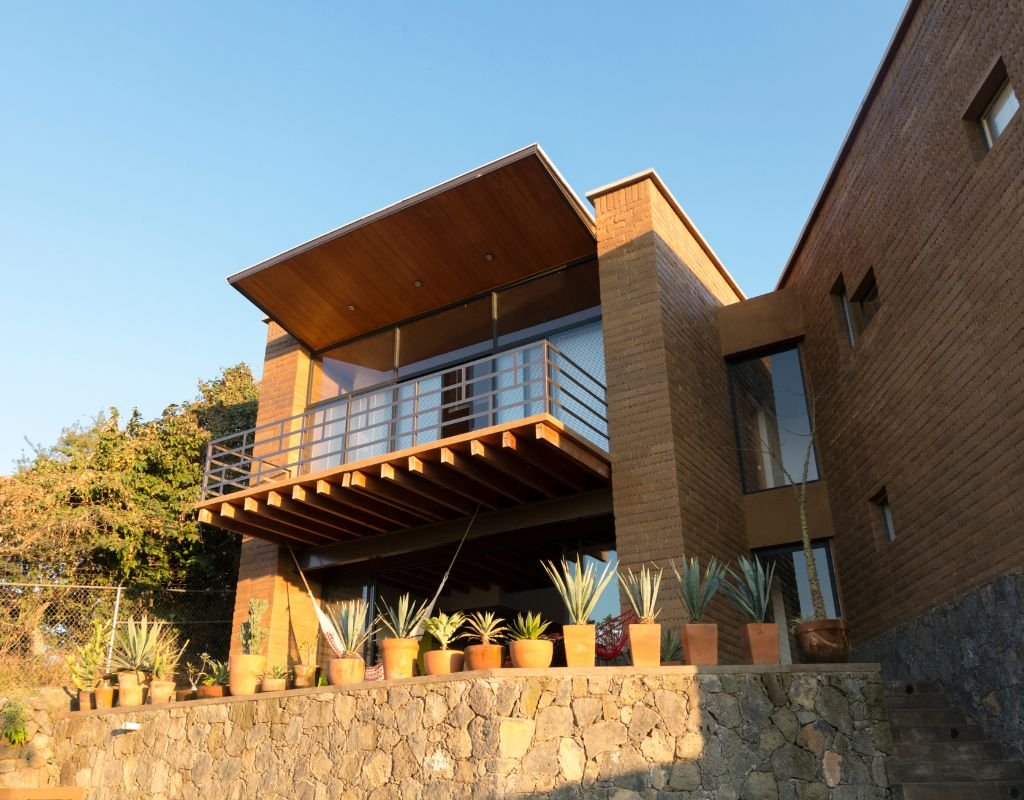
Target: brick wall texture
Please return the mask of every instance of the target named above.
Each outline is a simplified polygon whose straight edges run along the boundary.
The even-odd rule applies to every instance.
[[[805,360],[816,393],[820,457],[829,488],[837,536],[834,544],[843,600],[855,642],[863,642],[1024,562],[1024,313],[1024,114],[1018,113],[994,148],[986,153],[977,124],[961,118],[998,57],[1002,57],[1018,97],[1024,98],[1024,16],[1020,2],[981,0],[977,2],[923,2],[914,14],[910,27],[794,265],[788,284],[797,286],[806,323]],[[853,348],[847,341],[830,291],[840,276],[852,292],[871,268],[881,297],[881,309]],[[888,543],[869,499],[884,485],[893,510],[897,539]]]

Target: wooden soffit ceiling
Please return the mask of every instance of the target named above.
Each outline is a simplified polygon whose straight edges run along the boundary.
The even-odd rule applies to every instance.
[[[319,349],[596,253],[593,220],[537,144],[533,145],[384,209],[231,276],[229,282],[309,349]]]

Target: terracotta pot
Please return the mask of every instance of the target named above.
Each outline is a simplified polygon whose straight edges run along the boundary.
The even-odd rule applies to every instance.
[[[164,681],[155,679],[150,682],[149,701],[152,704],[165,704],[171,702],[175,689],[175,683],[172,681]]]
[[[111,686],[101,686],[95,688],[93,694],[96,709],[108,709],[113,707],[115,688]]]
[[[90,710],[95,707],[93,702],[94,698],[92,691],[84,690],[79,690],[77,694],[78,704],[78,711],[85,711]]]
[[[427,675],[441,675],[462,672],[464,663],[464,655],[461,650],[431,650],[424,654],[424,662]]]
[[[595,624],[568,624],[563,626],[563,637],[567,666],[572,668],[585,667],[594,667],[596,660],[595,650],[596,642]]]
[[[122,672],[118,674],[118,705],[121,707],[138,706],[143,704],[144,699],[143,686],[139,681],[139,676],[134,672]]]
[[[503,662],[503,646],[498,644],[475,644],[465,647],[465,670],[501,669]]]
[[[418,657],[419,643],[418,639],[409,639],[386,638],[381,641],[383,655],[384,679],[389,680],[413,677],[415,664]]]
[[[176,690],[175,697],[176,702],[184,702],[196,699],[197,691],[190,688],[188,689],[184,689]]]
[[[681,630],[681,642],[685,660],[688,665],[718,665],[718,624],[691,623],[683,626]]]
[[[661,625],[656,623],[631,623],[628,627],[631,658],[633,666],[647,668],[661,666]]]
[[[741,644],[744,663],[772,665],[780,663],[779,625],[774,623],[750,623],[743,626],[741,630]]]
[[[252,655],[232,655],[229,660],[229,688],[232,696],[247,695],[255,694],[266,667],[266,656]]]
[[[850,643],[847,623],[841,619],[828,619],[826,620],[815,620],[798,624],[795,628],[799,646],[805,661],[813,663],[842,663],[848,661],[850,650]]]
[[[197,692],[198,699],[222,698],[228,695],[228,686],[221,684],[214,684],[212,685],[202,685],[198,687]]]
[[[512,641],[509,646],[512,666],[518,668],[546,669],[551,666],[553,655],[553,642],[547,639],[523,639]]]
[[[287,687],[287,678],[272,678],[264,677],[261,682],[261,692],[274,692],[285,691]]]
[[[362,683],[365,676],[365,663],[361,657],[356,656],[331,659],[328,663],[328,680],[331,685],[340,685]]]
[[[320,667],[316,664],[298,664],[293,667],[294,678],[293,683],[294,688],[307,688],[316,686],[316,682],[317,672]]]

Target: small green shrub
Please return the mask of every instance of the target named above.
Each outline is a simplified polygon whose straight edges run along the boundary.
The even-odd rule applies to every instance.
[[[0,710],[0,726],[2,726],[2,735],[13,746],[23,745],[27,740],[27,711],[25,706],[22,702],[15,700],[8,700]]]

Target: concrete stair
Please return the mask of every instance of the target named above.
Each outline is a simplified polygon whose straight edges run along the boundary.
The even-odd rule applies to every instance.
[[[886,684],[886,701],[895,748],[890,768],[890,776],[904,800],[1024,800],[1024,764],[1008,758],[1001,744],[986,740],[981,729],[961,711],[952,707],[948,698],[933,683],[896,681]]]

